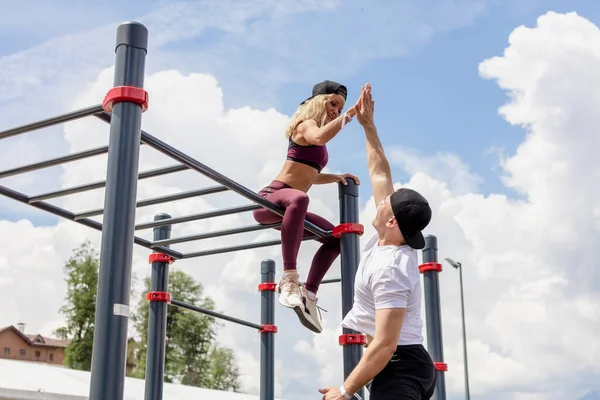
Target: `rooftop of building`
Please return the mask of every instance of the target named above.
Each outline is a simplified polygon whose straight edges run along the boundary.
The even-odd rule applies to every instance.
[[[29,345],[34,346],[50,347],[59,348],[66,348],[69,344],[71,340],[69,339],[60,339],[43,336],[39,334],[26,334],[24,330],[24,324],[19,324],[15,325],[11,325],[0,329],[0,333],[4,332],[8,330],[12,330],[24,339]]]

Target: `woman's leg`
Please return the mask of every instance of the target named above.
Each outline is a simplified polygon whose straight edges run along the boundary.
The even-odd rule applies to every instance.
[[[313,294],[316,294],[319,288],[321,282],[333,263],[340,253],[340,239],[332,236],[325,238],[323,238],[316,240],[322,244],[315,254],[309,272],[305,285],[306,289]],[[334,225],[322,217],[312,213],[307,213],[306,218],[307,220],[325,230],[332,230]],[[304,235],[310,234],[306,229]]]
[[[337,257],[340,253],[340,239],[332,237],[323,238],[316,240],[322,244],[315,254],[308,275],[306,282],[300,290],[302,302],[302,307],[296,308],[296,311],[303,325],[314,332],[319,333],[322,331],[322,318],[319,310],[317,306],[318,299],[316,293],[323,278]],[[306,219],[316,225],[325,230],[332,230],[334,227],[330,222],[315,214],[307,212]],[[309,231],[304,230],[304,236],[313,235]]]
[[[317,301],[316,293],[324,276],[340,253],[340,239],[332,237],[324,238],[318,240],[321,244],[313,259],[304,288],[300,288],[299,276],[296,270],[297,257],[303,236],[313,234],[303,228],[305,219],[325,230],[332,230],[334,226],[327,220],[313,213],[308,213],[309,198],[304,192],[287,187],[275,186],[270,188],[268,187],[259,192],[263,197],[285,209],[284,218],[263,208],[254,211],[253,214],[256,221],[262,224],[271,224],[281,221],[282,254],[284,266],[284,274],[278,286],[280,303],[295,310],[302,324],[309,329],[318,333],[322,331],[320,314],[316,306]]]
[[[283,217],[263,208],[254,210],[253,214],[256,221],[262,224],[270,224],[282,221],[281,230],[282,255],[284,266],[284,273],[278,285],[279,302],[286,307],[297,309],[303,306],[299,277],[297,270],[297,258],[303,235],[303,223],[310,198],[304,192],[294,189],[285,187],[281,188],[277,187],[273,189],[269,188],[260,192],[266,199],[284,208],[285,212]]]
[[[270,224],[282,221],[281,231],[282,253],[284,271],[296,270],[297,264],[297,258],[303,235],[303,223],[306,217],[309,201],[308,196],[302,191],[290,188],[281,188],[269,194],[264,198],[284,208],[285,211],[284,218],[264,208],[252,211],[256,221],[262,224]]]

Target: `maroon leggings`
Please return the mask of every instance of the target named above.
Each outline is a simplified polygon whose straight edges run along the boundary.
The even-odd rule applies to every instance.
[[[330,222],[315,214],[307,212],[309,202],[309,198],[306,193],[293,188],[282,182],[274,180],[267,186],[258,192],[260,196],[284,208],[285,212],[284,218],[264,208],[253,210],[254,219],[261,224],[270,224],[282,222],[281,228],[275,228],[281,231],[282,251],[284,270],[296,269],[297,257],[303,236],[313,236],[311,232],[305,230],[303,224],[305,219],[325,230],[332,230],[334,227]],[[307,290],[316,293],[323,278],[340,253],[340,239],[332,237],[314,239],[322,244],[314,256],[305,285]]]

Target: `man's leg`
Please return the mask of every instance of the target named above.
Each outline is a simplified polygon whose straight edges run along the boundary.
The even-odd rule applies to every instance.
[[[419,345],[412,345],[410,346],[401,346],[392,357],[390,361],[378,375],[374,378],[371,386],[370,395],[370,400],[428,400],[434,392],[430,389],[434,386],[436,372],[425,349]]]
[[[371,385],[369,393],[370,393],[370,400],[422,400],[422,390],[418,381],[416,381],[409,376],[397,371],[392,371],[396,368],[391,367],[389,371],[383,370],[380,374],[376,376]],[[389,364],[385,367],[388,368]]]

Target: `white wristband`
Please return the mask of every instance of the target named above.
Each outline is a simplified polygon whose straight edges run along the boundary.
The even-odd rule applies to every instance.
[[[346,124],[352,121],[353,118],[346,113],[344,113],[343,118],[341,124],[341,129],[343,129]],[[348,121],[345,120],[349,119],[348,120]]]
[[[356,393],[353,395],[349,395],[346,391],[344,385],[342,384],[339,389],[341,393],[344,398],[350,400],[353,398],[355,398],[359,400],[363,400],[361,396]]]
[[[343,384],[342,384],[339,389],[343,397],[350,400],[351,398],[352,400],[352,396],[348,394],[347,393],[345,389]]]

